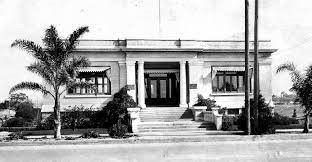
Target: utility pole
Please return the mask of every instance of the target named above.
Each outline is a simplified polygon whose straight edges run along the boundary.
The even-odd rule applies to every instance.
[[[258,12],[259,4],[258,0],[255,0],[255,10],[254,27],[254,108],[253,112],[254,118],[254,131],[257,131],[258,125],[258,106],[259,88],[259,72],[258,55]]]
[[[249,0],[245,0],[245,80],[244,78],[245,84],[245,107],[247,114],[247,130],[246,134],[249,135],[251,134],[250,114],[250,110],[249,89],[250,85],[249,78]]]

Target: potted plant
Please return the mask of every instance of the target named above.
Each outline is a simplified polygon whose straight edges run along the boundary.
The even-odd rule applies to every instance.
[[[213,107],[217,107],[216,102],[214,99],[210,99],[210,98],[205,99],[202,95],[199,94],[198,96],[197,103],[193,105],[195,106],[193,107],[206,107],[206,111],[211,111]]]
[[[212,108],[217,107],[216,102],[215,100],[208,98],[206,99],[201,95],[200,94],[196,97],[198,97],[196,104],[194,104],[192,108],[191,107],[193,114],[195,122],[197,120],[208,120],[209,117],[207,115],[205,118],[205,114],[211,114],[211,112]]]

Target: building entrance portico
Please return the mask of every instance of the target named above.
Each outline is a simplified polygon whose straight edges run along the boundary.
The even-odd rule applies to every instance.
[[[158,72],[154,71],[147,71],[147,73],[145,73],[145,85],[146,91],[145,98],[145,102],[147,106],[178,106],[179,104],[179,80],[177,77],[179,76],[179,72],[176,70],[169,71],[165,72],[165,71],[158,70]]]
[[[174,106],[187,107],[186,100],[186,74],[185,61],[181,63],[182,62],[148,62],[138,61],[137,68],[137,91],[138,105],[143,108],[150,106]]]

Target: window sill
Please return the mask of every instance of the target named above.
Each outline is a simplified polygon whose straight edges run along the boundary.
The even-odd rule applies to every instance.
[[[212,93],[211,96],[243,96],[246,94],[244,93]],[[252,93],[249,94],[252,95]]]
[[[65,95],[64,99],[65,98],[110,98],[113,96],[111,95],[105,95],[102,94],[98,95]]]

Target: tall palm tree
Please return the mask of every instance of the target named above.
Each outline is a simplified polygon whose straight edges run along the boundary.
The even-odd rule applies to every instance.
[[[66,39],[62,39],[60,38],[56,29],[52,24],[48,29],[45,30],[45,35],[42,41],[44,46],[42,47],[32,41],[24,40],[15,40],[11,45],[11,47],[18,47],[22,49],[27,51],[30,55],[34,57],[35,62],[28,66],[27,65],[27,70],[40,76],[44,80],[44,84],[40,84],[35,82],[22,82],[14,86],[10,89],[10,93],[19,90],[26,89],[31,90],[38,91],[46,95],[50,95],[54,100],[54,117],[55,121],[54,132],[54,138],[59,139],[61,138],[61,134],[60,99],[61,95],[69,88],[73,88],[79,86],[88,86],[88,83],[77,83],[74,78],[78,75],[78,69],[81,68],[86,67],[90,65],[89,61],[84,57],[74,56],[73,53],[78,43],[78,39],[85,33],[89,31],[87,27],[81,27],[77,29]]]
[[[305,74],[301,74],[299,70],[297,69],[293,63],[285,63],[283,64],[282,64],[277,68],[276,73],[279,73],[284,71],[288,71],[291,77],[292,82],[293,84],[290,90],[295,92],[297,95],[297,101],[301,103],[301,105],[304,109],[304,113],[305,121],[303,133],[308,133],[309,131],[309,119],[312,109],[312,65],[308,67]]]

